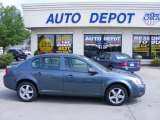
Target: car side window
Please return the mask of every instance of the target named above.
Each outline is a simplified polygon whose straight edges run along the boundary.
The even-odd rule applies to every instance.
[[[106,60],[111,60],[112,59],[110,54],[106,54],[104,58]]]
[[[60,61],[59,63],[60,59],[59,57],[43,57],[42,60],[41,68],[44,69],[55,70],[59,70],[60,68],[60,63],[59,65]]]
[[[58,66],[60,65],[60,58],[56,57],[51,57],[51,63]]]
[[[78,59],[74,58],[65,58],[65,69],[69,71],[80,72],[88,72],[88,64]]]
[[[32,68],[40,68],[40,59],[38,58],[39,59],[34,59],[32,62]]]
[[[105,58],[105,54],[103,54],[99,56],[99,60],[104,60]]]

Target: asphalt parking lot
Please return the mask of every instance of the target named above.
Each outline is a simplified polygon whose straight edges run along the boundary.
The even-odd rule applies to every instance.
[[[5,72],[5,70],[0,69],[0,120],[160,120],[160,67],[142,67],[141,71],[135,73],[141,76],[145,83],[147,88],[146,89],[146,94],[143,96],[139,98],[134,99],[130,99],[128,103],[122,106],[110,106],[103,103],[102,99],[96,98],[90,98],[70,97],[47,96],[40,96],[36,101],[28,103],[23,102],[19,101],[15,91],[10,90],[4,87],[3,82],[3,76]]]

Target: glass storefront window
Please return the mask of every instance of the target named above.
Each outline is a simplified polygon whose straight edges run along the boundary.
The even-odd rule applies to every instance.
[[[63,34],[53,35],[55,34],[39,34],[38,37],[38,50],[40,54],[47,53],[73,53],[73,35]]]
[[[55,39],[54,35],[48,34],[44,34],[42,35],[38,35],[38,50],[40,54],[47,53],[54,53],[54,45],[55,47],[54,40]]]
[[[110,35],[104,35],[103,38],[103,42],[104,42],[103,44],[104,48],[103,46],[104,51],[109,52],[114,52],[112,51],[117,52],[121,52],[121,43],[122,39],[121,35],[117,34],[118,35],[112,34],[114,35],[110,34],[112,35],[108,34]]]
[[[91,58],[92,56],[96,56],[98,54],[100,54],[98,53],[102,51],[102,35],[84,35],[84,55]]]
[[[84,35],[84,55],[91,58],[91,57],[96,56],[100,53],[107,52],[114,52],[112,51],[116,52],[114,51],[119,52],[121,52],[121,47],[122,35],[118,34],[99,34],[101,35],[97,34],[88,34]]]
[[[152,59],[156,58],[160,58],[160,35],[153,35],[155,36],[151,36],[151,53],[152,55],[151,54]]]
[[[133,35],[133,57],[136,58],[136,56],[141,56],[143,60],[144,59],[149,59],[160,58],[160,35]]]
[[[72,48],[73,43],[72,40],[73,42],[72,37],[73,39],[72,35],[56,35],[56,53],[73,53],[73,46]]]
[[[144,59],[146,59],[150,58],[150,53],[149,49],[150,39],[149,35],[133,35],[133,57],[136,58],[136,56],[140,56]]]

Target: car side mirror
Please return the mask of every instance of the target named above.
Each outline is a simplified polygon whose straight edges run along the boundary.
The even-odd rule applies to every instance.
[[[88,72],[92,74],[96,74],[98,72],[93,68],[89,68]]]

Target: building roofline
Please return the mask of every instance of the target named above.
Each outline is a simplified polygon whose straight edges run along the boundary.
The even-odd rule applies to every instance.
[[[53,2],[54,3],[38,3],[26,4],[22,4],[22,7],[24,11],[36,10],[40,11],[47,10],[56,10],[54,9],[58,10],[63,9],[74,10],[78,9],[76,10],[83,9],[108,9],[112,10],[112,9],[114,10],[116,6],[116,9],[123,9],[121,10],[130,9],[145,9],[145,10],[149,9],[160,10],[160,2],[61,2],[57,3]]]

